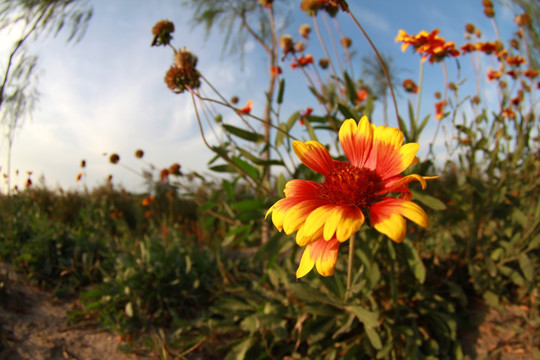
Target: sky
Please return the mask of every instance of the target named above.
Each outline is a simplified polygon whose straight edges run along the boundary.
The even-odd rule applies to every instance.
[[[172,62],[172,50],[165,47],[150,47],[152,39],[151,29],[158,20],[167,19],[174,22],[176,30],[172,42],[175,47],[186,47],[199,57],[197,69],[226,97],[239,96],[241,105],[251,98],[254,102],[253,114],[262,114],[264,107],[264,90],[268,81],[268,66],[260,48],[253,40],[246,43],[243,67],[238,55],[223,53],[222,46],[224,39],[219,30],[206,37],[203,27],[193,27],[189,20],[192,13],[177,0],[150,2],[127,0],[92,0],[93,16],[81,42],[66,44],[65,33],[30,45],[30,50],[39,55],[39,103],[30,120],[26,121],[15,137],[12,161],[12,181],[20,187],[26,182],[28,170],[35,184],[43,183],[50,188],[80,189],[84,186],[91,188],[104,183],[110,173],[115,183],[133,191],[144,191],[143,179],[135,173],[153,163],[159,170],[176,162],[180,163],[184,172],[195,171],[210,175],[206,164],[213,156],[201,139],[189,93],[173,94],[162,79]],[[483,15],[481,0],[434,1],[430,0],[369,2],[350,0],[349,5],[380,51],[393,57],[399,68],[404,69],[402,78],[410,77],[417,80],[420,57],[410,51],[403,53],[393,39],[402,28],[410,34],[438,28],[444,38],[463,45],[464,24],[471,22],[483,31],[487,39],[494,40],[492,23]],[[281,112],[285,119],[293,112],[315,104],[300,73],[291,71],[286,61],[281,64],[288,84]],[[343,32],[353,39],[358,75],[361,69],[360,58],[373,55],[365,39],[347,16],[341,13],[338,17]],[[443,81],[440,64],[426,65],[423,116],[433,112],[432,92],[442,89]],[[291,23],[286,32],[298,39],[298,25],[305,23],[313,25],[311,19],[298,10],[299,1],[291,1]],[[513,13],[498,6],[497,21],[505,39],[513,30]],[[0,32],[0,69],[4,68],[7,42],[13,35]],[[7,143],[3,138],[0,143],[0,172],[6,173]],[[317,58],[321,56],[321,46],[313,39],[307,50]],[[421,146],[425,152],[435,128],[431,123]],[[450,79],[455,78],[457,69],[455,61],[447,61]],[[119,154],[122,166],[109,164],[108,156],[113,153]],[[381,124],[381,106],[377,104],[372,123]],[[237,125],[238,119],[233,114],[224,112],[225,120]],[[144,162],[134,157],[136,149],[145,150]],[[461,76],[473,80],[469,69],[463,64]],[[400,111],[404,113],[407,96],[399,97]],[[216,134],[207,131],[209,143],[217,144]],[[81,170],[85,172],[82,183],[74,181]],[[79,168],[83,158],[87,164],[85,169]],[[1,191],[6,192],[5,184],[0,184]],[[200,90],[211,93],[207,87]]]

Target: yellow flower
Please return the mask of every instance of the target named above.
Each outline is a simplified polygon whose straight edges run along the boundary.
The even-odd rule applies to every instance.
[[[320,274],[327,276],[332,274],[336,262],[339,243],[345,241],[362,226],[367,218],[374,228],[397,242],[401,242],[405,236],[406,230],[405,217],[423,227],[428,227],[428,219],[426,213],[416,204],[410,201],[412,194],[408,186],[411,181],[418,181],[424,189],[427,181],[438,177],[425,177],[415,174],[404,176],[400,174],[417,161],[416,154],[420,145],[416,143],[403,144],[403,134],[399,129],[382,126],[370,125],[368,118],[364,116],[358,124],[352,119],[345,120],[339,131],[339,141],[349,162],[333,160],[325,146],[316,141],[293,141],[293,148],[296,154],[305,165],[325,177],[322,183],[312,181],[296,179],[290,181],[286,184],[284,192],[286,197],[276,202],[268,211],[266,217],[272,212],[272,220],[277,229],[288,234],[296,232],[296,243],[301,246],[306,246],[296,277],[302,277],[315,266]],[[400,198],[388,197],[388,193],[400,193]]]

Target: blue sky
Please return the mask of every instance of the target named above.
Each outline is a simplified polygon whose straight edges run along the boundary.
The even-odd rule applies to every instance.
[[[86,34],[79,44],[66,44],[63,35],[31,45],[40,57],[39,89],[41,96],[38,107],[16,137],[13,150],[13,168],[20,171],[19,178],[12,178],[21,185],[26,181],[26,171],[32,171],[35,184],[43,174],[46,185],[52,188],[59,186],[65,189],[81,187],[75,181],[81,160],[86,159],[85,184],[92,187],[103,182],[112,173],[115,182],[133,190],[143,190],[141,179],[123,167],[110,165],[104,153],[119,153],[122,163],[138,171],[146,165],[133,157],[136,148],[145,150],[145,160],[161,168],[179,161],[184,171],[207,172],[206,163],[212,156],[201,141],[189,94],[174,95],[164,84],[163,77],[172,62],[172,52],[165,47],[151,48],[151,27],[160,19],[170,19],[176,26],[173,43],[177,47],[187,47],[199,57],[198,69],[227,97],[238,94],[242,105],[248,98],[254,100],[253,113],[261,114],[264,107],[264,91],[268,77],[267,63],[258,46],[251,41],[246,44],[245,66],[241,70],[239,57],[221,53],[223,37],[216,31],[206,41],[203,28],[192,28],[189,22],[190,12],[176,0],[147,2],[128,0],[94,0],[94,14]],[[471,22],[481,29],[489,41],[495,39],[491,23],[484,17],[480,0],[437,1],[425,0],[406,2],[396,0],[364,2],[349,1],[352,10],[382,53],[392,55],[397,66],[409,70],[400,76],[418,79],[419,56],[409,51],[403,54],[394,39],[400,28],[413,35],[421,30],[441,29],[440,35],[461,45],[466,41],[463,36],[465,23]],[[287,63],[283,63],[287,78],[286,101],[282,109],[283,119],[294,111],[315,105],[299,73],[291,73]],[[423,116],[433,111],[433,91],[442,90],[443,80],[440,65],[426,64]],[[356,74],[360,73],[360,58],[372,55],[367,43],[347,16],[340,14],[339,18],[343,31],[352,38],[354,47],[358,54]],[[313,24],[298,8],[299,1],[291,1],[292,23],[287,32],[299,39],[297,28],[302,23]],[[513,29],[513,13],[499,6],[497,20],[506,40]],[[0,163],[4,174],[7,143],[2,139],[0,150]],[[313,39],[308,50],[317,58],[321,55],[320,45]],[[473,79],[467,64],[462,65],[462,77],[467,77],[472,86]],[[451,60],[447,62],[451,80],[455,78],[456,62]],[[371,122],[382,124],[380,104]],[[425,151],[434,129],[432,125],[427,131],[427,143],[421,144]],[[400,105],[404,114],[406,96],[401,96]],[[233,116],[225,117],[234,122]]]

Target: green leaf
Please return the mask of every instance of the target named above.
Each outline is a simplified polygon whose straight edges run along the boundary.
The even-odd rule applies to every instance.
[[[208,168],[210,169],[210,170],[218,172],[236,172],[236,169],[232,166],[229,164],[219,164],[221,165],[216,165]]]
[[[288,131],[287,125],[284,123],[280,123],[279,126],[280,129],[284,131],[277,131],[276,133],[275,142],[275,146],[278,147],[282,145],[285,138],[285,135]]]
[[[500,303],[499,298],[496,294],[488,290],[483,295],[483,296],[485,303],[491,307],[502,310],[502,307]]]
[[[294,242],[291,242],[289,238],[285,236],[281,233],[277,233],[269,239],[270,240],[260,246],[255,255],[253,259],[257,262],[266,260],[278,255],[278,254],[291,248],[294,246]]]
[[[216,205],[217,207],[217,203],[212,201],[207,201],[199,207],[199,210],[203,211],[214,208]]]
[[[413,199],[417,200],[423,204],[434,210],[446,210],[446,206],[443,202],[436,198],[426,194],[413,190],[410,191],[413,193]]]
[[[524,276],[527,281],[532,282],[534,276],[533,272],[534,272],[533,266],[530,260],[526,254],[527,253],[521,253],[518,258],[519,265]]]
[[[398,116],[398,121],[400,129],[403,133],[406,140],[408,141],[412,141],[412,139],[410,139],[407,129],[407,127],[404,122],[401,116]]]
[[[285,85],[285,79],[283,78],[280,80],[278,93],[277,98],[277,104],[282,104],[283,100]]]
[[[514,221],[515,221],[523,227],[525,227],[527,222],[527,217],[520,209],[516,208],[514,208],[512,213],[512,217]]]
[[[350,103],[355,103],[356,99],[356,87],[353,81],[350,77],[348,73],[345,71],[344,73],[344,77],[347,94],[348,99]],[[349,118],[351,117],[346,117]]]
[[[427,124],[430,118],[431,114],[427,114],[429,115],[426,115],[421,124],[418,128],[417,133],[418,137],[420,135],[424,128]]]
[[[353,305],[345,307],[347,308],[345,309],[352,313],[357,317],[359,321],[363,323],[366,328],[371,328],[379,326],[379,314],[365,309],[359,306],[351,306]]]
[[[231,125],[225,124],[223,124],[223,128],[228,132],[236,136],[248,141],[255,142],[264,141],[265,137],[261,134],[254,132],[247,131]]]
[[[246,354],[249,349],[255,342],[255,337],[247,337],[247,338],[243,340],[238,343],[228,352],[226,358],[225,356],[225,360],[241,360],[245,359]]]
[[[237,210],[244,211],[249,211],[258,210],[264,207],[264,201],[260,199],[254,199],[250,200],[245,200],[233,203],[231,205],[232,208]]]
[[[133,312],[133,307],[132,302],[127,302],[125,306],[125,310],[126,316],[131,317],[133,317],[134,313]]]
[[[346,119],[356,119],[356,115],[350,110],[350,108],[343,104],[338,103],[338,109]]]
[[[470,139],[474,139],[475,137],[475,135],[473,131],[469,128],[463,125],[456,125],[456,128],[460,131],[466,134]]]
[[[405,253],[407,262],[411,270],[416,278],[420,283],[424,283],[426,275],[426,270],[424,265],[416,249],[413,245],[408,239],[404,239],[402,243],[404,246]]]
[[[409,101],[408,104],[409,118],[411,126],[411,130],[414,135],[416,133],[416,129],[417,121],[415,118],[415,116],[413,106],[411,101]]]
[[[259,172],[255,167],[243,160],[237,157],[233,157],[232,159],[233,163],[234,163],[252,178],[255,179],[259,179]]]
[[[365,329],[366,335],[367,335],[370,342],[373,347],[378,350],[382,349],[382,343],[379,335],[377,331],[374,329],[370,327],[366,327]]]
[[[305,125],[311,140],[318,141],[318,139],[310,122],[306,119],[305,121]]]

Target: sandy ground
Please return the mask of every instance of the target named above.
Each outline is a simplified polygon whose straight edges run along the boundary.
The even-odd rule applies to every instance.
[[[60,302],[50,294],[42,291],[28,284],[15,273],[9,270],[9,279],[6,292],[0,293],[5,298],[0,300],[0,335],[4,348],[0,348],[0,360],[59,360],[63,359],[76,360],[96,360],[113,359],[118,360],[157,359],[148,355],[126,354],[119,349],[120,343],[117,336],[93,326],[66,326],[66,313],[73,308],[73,301]],[[9,268],[6,264],[0,264],[0,275],[4,275]]]

